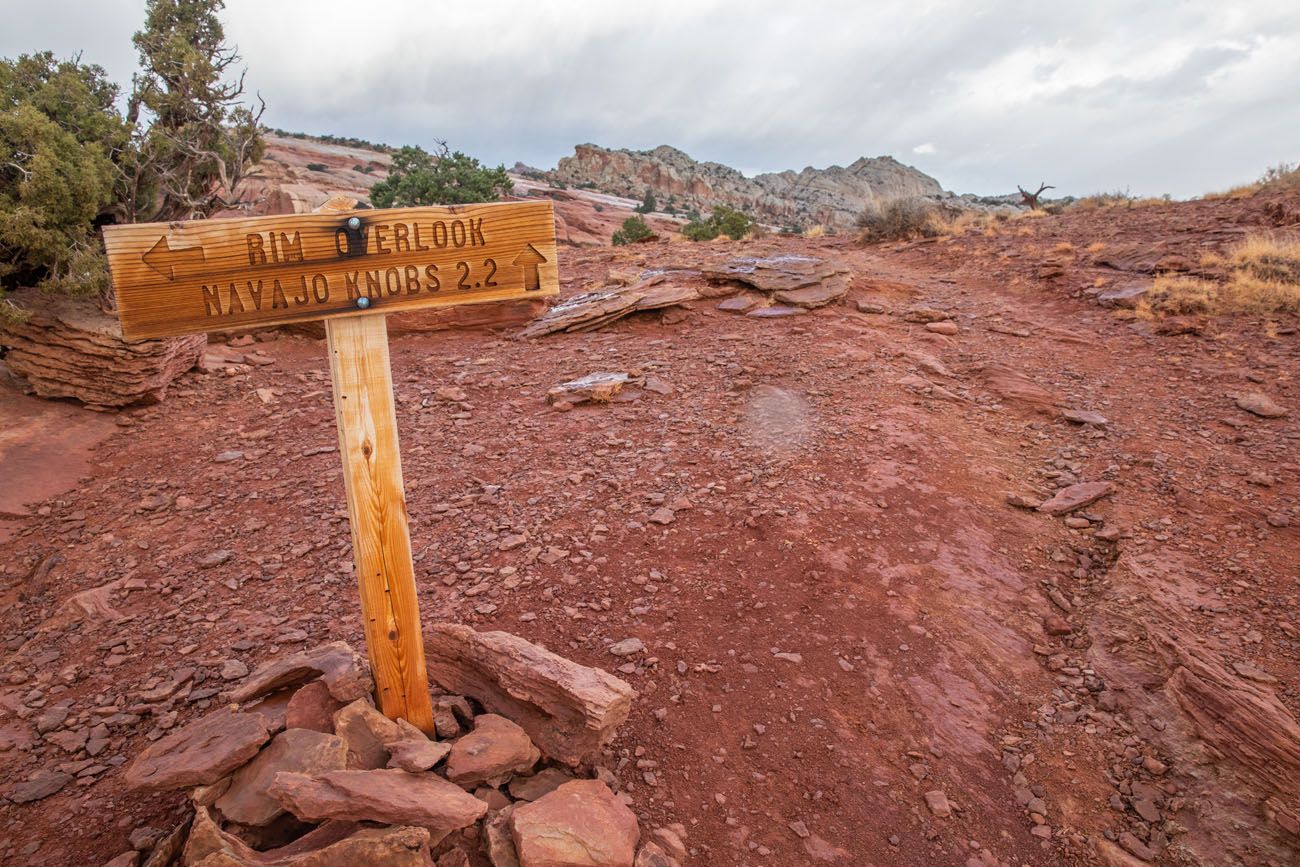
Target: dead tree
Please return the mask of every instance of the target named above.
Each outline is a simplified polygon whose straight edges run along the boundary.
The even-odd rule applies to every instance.
[[[1044,183],[1040,183],[1040,187],[1036,192],[1030,193],[1018,185],[1018,189],[1022,197],[1022,203],[1035,211],[1040,208],[1039,197],[1045,190],[1054,189],[1054,186],[1048,185]]]

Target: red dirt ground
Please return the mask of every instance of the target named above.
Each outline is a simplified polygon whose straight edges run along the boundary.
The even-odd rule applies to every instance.
[[[1172,241],[1172,255],[1205,252],[1264,222],[1258,203],[1225,202],[1115,209],[1014,222],[996,238],[974,233],[934,243],[864,248],[844,237],[564,251],[566,292],[632,267],[690,264],[693,257],[798,252],[842,258],[856,273],[849,302],[781,321],[728,316],[704,301],[683,319],[646,313],[599,331],[522,342],[482,331],[394,337],[391,351],[423,615],[517,633],[585,663],[616,669],[609,644],[636,635],[648,649],[624,675],[640,693],[609,762],[648,824],[685,823],[693,863],[725,865],[1132,864],[1113,839],[1152,844],[1158,863],[1297,864],[1300,772],[1300,621],[1295,614],[1300,518],[1300,348],[1294,320],[1217,319],[1178,335],[1095,306],[1085,292],[1132,275],[1098,264],[1086,248]],[[7,864],[96,865],[125,849],[132,828],[174,822],[184,798],[126,793],[117,767],[162,730],[204,712],[226,659],[257,665],[306,641],[362,641],[323,342],[287,334],[259,346],[275,363],[186,376],[162,406],[123,413],[128,423],[96,448],[88,480],[46,501],[0,549],[4,653],[0,679],[0,767],[11,782],[60,763],[82,778],[43,802],[0,804],[0,860]],[[552,385],[600,370],[651,373],[673,392],[556,413],[544,401]],[[1081,510],[1087,528],[1007,505],[1007,491],[1042,497],[1070,481],[1111,480],[1115,494]],[[71,709],[64,729],[110,720],[111,743],[98,757],[79,757],[37,737],[31,721],[60,702]],[[137,696],[182,665],[200,667],[194,693],[172,705],[145,706]],[[961,333],[945,337],[896,315],[917,304],[952,313]],[[1237,409],[1232,394],[1262,390],[1292,413],[1263,420]],[[1060,408],[1100,411],[1110,424],[1079,427],[1060,418]],[[945,792],[951,816],[927,809],[926,792]],[[667,526],[647,521],[663,503],[676,509]],[[1077,250],[1057,269],[1055,246],[1065,240]],[[1068,620],[1069,635],[1045,634],[1051,617]],[[885,315],[858,312],[858,299],[883,304]],[[522,532],[527,543],[501,551],[502,539]],[[938,389],[898,384],[917,373]]]

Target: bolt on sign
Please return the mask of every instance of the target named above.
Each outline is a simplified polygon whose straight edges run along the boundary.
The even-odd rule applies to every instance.
[[[403,718],[432,735],[434,730],[411,554],[387,340],[386,313],[402,310],[550,296],[559,293],[554,220],[550,201],[355,211],[331,202],[314,214],[105,226],[104,235],[124,338],[131,340],[269,326],[322,318],[325,322],[337,425],[366,639],[380,709],[390,718]]]

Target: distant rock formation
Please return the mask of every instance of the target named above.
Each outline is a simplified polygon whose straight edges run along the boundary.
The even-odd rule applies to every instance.
[[[890,157],[861,158],[848,166],[762,174],[749,179],[733,168],[713,162],[698,162],[678,149],[664,145],[649,151],[612,150],[592,144],[577,145],[574,156],[561,159],[552,177],[569,185],[590,187],[616,195],[640,199],[651,190],[662,208],[670,199],[679,210],[695,208],[704,212],[716,204],[728,205],[770,224],[820,224],[848,226],[868,202],[908,197],[945,195],[941,185],[933,178]]]

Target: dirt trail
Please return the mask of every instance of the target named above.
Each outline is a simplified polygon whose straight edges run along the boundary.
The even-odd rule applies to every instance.
[[[1127,850],[1167,863],[1294,864],[1300,779],[1296,582],[1299,351],[1294,333],[1269,336],[1257,321],[1218,325],[1213,336],[1164,336],[1025,277],[1036,265],[984,257],[975,246],[862,250],[846,240],[769,239],[710,253],[800,252],[841,258],[855,271],[850,303],[779,321],[727,315],[705,302],[675,324],[645,313],[603,331],[520,342],[474,332],[395,337],[391,351],[424,615],[512,631],[586,663],[619,670],[641,693],[610,759],[618,779],[650,823],[685,822],[695,864],[1133,864]],[[210,706],[224,660],[254,664],[307,640],[361,640],[323,344],[291,335],[260,346],[276,363],[188,377],[163,407],[141,410],[99,450],[92,479],[27,522],[0,559],[0,582],[15,602],[5,611],[0,767],[11,781],[65,761],[79,780],[43,802],[0,806],[3,863],[97,864],[122,850],[132,827],[170,822],[183,801],[125,794],[115,766],[157,732]],[[670,384],[672,392],[555,413],[543,399],[552,385],[596,371],[636,371]],[[630,250],[566,251],[561,271],[575,288],[614,269],[672,265],[690,250],[646,244]],[[35,738],[30,722],[66,702],[64,727],[110,722],[105,752],[80,761]],[[1108,481],[1115,492],[1066,521],[1008,505],[1007,492],[1043,498],[1068,481]],[[169,705],[145,705],[138,696],[183,665],[199,668],[192,691]],[[1266,421],[1238,410],[1229,394],[1265,390],[1293,413]],[[915,306],[950,313],[960,332],[943,336],[898,315]],[[71,594],[108,585],[99,602],[56,616]],[[1060,409],[1101,412],[1106,425],[1070,424]],[[605,648],[635,635],[646,653],[615,658]],[[857,300],[880,304],[886,314],[859,313]]]

